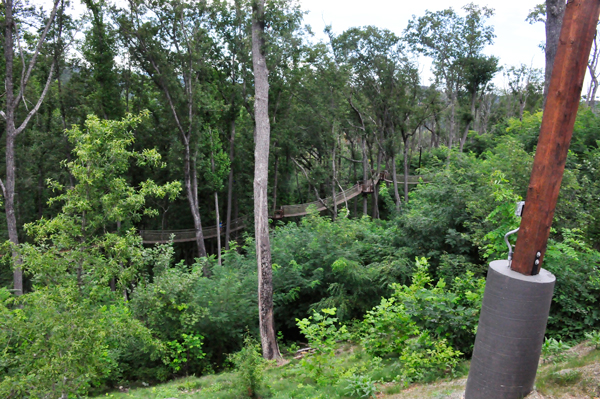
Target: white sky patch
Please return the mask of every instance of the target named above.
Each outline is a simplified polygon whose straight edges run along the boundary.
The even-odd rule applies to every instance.
[[[451,7],[460,12],[463,6],[470,3],[495,9],[495,14],[488,22],[494,26],[496,36],[494,44],[486,49],[485,54],[499,56],[500,65],[518,65],[522,63],[544,70],[544,54],[538,45],[545,41],[545,29],[543,23],[529,24],[525,20],[530,11],[543,0],[504,0],[500,2],[474,0],[470,1],[460,0],[451,2],[444,0],[401,1],[379,0],[300,0],[303,9],[310,11],[305,17],[305,23],[311,25],[317,39],[327,40],[326,36],[322,33],[326,24],[332,25],[333,31],[338,34],[351,27],[372,25],[390,30],[401,36],[412,15],[423,16],[426,10],[438,11]],[[432,77],[430,70],[430,62],[422,59],[423,83],[427,83]],[[497,87],[504,87],[504,81],[500,72],[493,81]]]
[[[486,47],[485,54],[499,56],[501,66],[510,66],[524,64],[544,70],[544,54],[539,45],[545,41],[544,23],[529,24],[525,19],[534,6],[544,0],[505,0],[501,1],[457,0],[450,2],[446,0],[399,1],[383,0],[299,0],[302,9],[309,12],[305,16],[304,23],[310,25],[315,35],[315,40],[329,40],[322,32],[326,24],[332,25],[333,31],[338,35],[348,28],[371,25],[388,29],[401,36],[409,21],[413,15],[422,16],[426,10],[437,11],[452,7],[459,13],[463,6],[470,3],[493,8],[496,13],[488,22],[494,26],[496,37],[493,45]],[[423,84],[429,83],[433,76],[430,70],[431,62],[421,56],[420,60]],[[80,0],[73,0],[71,11],[79,16],[85,8]],[[493,81],[497,88],[505,87],[502,73],[498,73]],[[52,0],[30,0],[35,4],[50,8],[52,4]],[[126,0],[113,0],[109,2],[117,5]],[[584,92],[587,86],[586,82]]]

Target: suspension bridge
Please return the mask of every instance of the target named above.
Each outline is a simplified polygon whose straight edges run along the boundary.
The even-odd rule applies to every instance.
[[[353,186],[343,191],[336,193],[335,197],[331,196],[307,203],[288,205],[283,205],[270,216],[271,219],[280,219],[292,217],[299,217],[307,215],[309,207],[314,207],[318,212],[331,209],[336,205],[347,204],[348,201],[362,194],[370,194],[374,192],[374,189],[380,181],[391,182],[386,172],[382,172],[380,175],[370,180],[359,182]],[[181,229],[177,230],[139,230],[144,244],[148,244],[167,243],[171,241],[178,243],[185,242],[192,242],[196,240],[195,229]],[[217,226],[203,227],[203,235],[205,239],[212,238],[225,234],[225,228]],[[241,217],[231,221],[230,228],[231,233],[244,229],[246,227],[247,217]],[[407,180],[409,185],[416,185],[423,181],[424,176],[415,176],[409,175]],[[404,175],[397,175],[397,181],[399,185],[403,185],[404,179]]]

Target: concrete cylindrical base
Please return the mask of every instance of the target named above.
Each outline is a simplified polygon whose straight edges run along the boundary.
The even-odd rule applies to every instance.
[[[555,276],[543,269],[535,276],[526,276],[510,270],[507,260],[499,260],[490,264],[467,385],[465,399],[521,399],[531,392],[535,380],[555,283]]]

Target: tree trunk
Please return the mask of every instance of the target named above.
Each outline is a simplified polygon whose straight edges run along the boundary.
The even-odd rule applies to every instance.
[[[545,25],[546,33],[545,60],[545,74],[544,97],[544,107],[545,107],[549,86],[551,76],[559,40],[560,33],[562,26],[562,22],[565,10],[566,4],[565,0],[546,0],[546,21]]]
[[[279,157],[277,156],[275,157],[274,174],[273,197],[273,210],[272,214],[274,215],[277,208],[277,193],[278,179],[278,175]]]
[[[353,213],[355,217],[358,215],[357,210],[358,203],[358,199],[356,196],[353,201]],[[356,162],[352,162],[353,174],[354,179],[353,180],[356,184],[357,180],[357,175]],[[353,140],[351,143],[351,156],[354,161],[355,158],[355,144]]]
[[[595,99],[599,84],[597,72],[597,67],[600,60],[600,49],[598,45],[598,35],[597,32],[592,45],[591,56],[588,62],[588,69],[590,76],[590,82],[587,94],[586,104],[595,112]]]
[[[456,102],[454,93],[452,93],[451,96],[451,104],[450,123],[449,130],[448,145],[448,149],[451,150],[452,148],[454,137],[455,126]],[[449,153],[448,158],[451,157]]]
[[[395,154],[393,154],[392,157],[392,177],[394,189],[394,194],[396,206],[396,210],[399,211],[400,209],[400,201],[401,201],[399,193],[397,174],[396,161]]]
[[[404,144],[404,194],[404,198],[405,202],[408,202],[408,176],[409,172],[408,151],[407,142],[405,139]]]
[[[6,128],[7,132],[6,147],[6,169],[5,202],[5,208],[9,241],[13,244],[12,255],[14,266],[14,274],[13,279],[15,295],[23,295],[23,273],[20,267],[21,263],[21,259],[19,255],[16,247],[19,243],[14,199],[15,194],[16,169],[14,144],[16,137],[15,132],[14,119],[11,121],[7,120]],[[7,119],[11,117],[7,114]]]
[[[255,122],[255,161],[254,194],[255,232],[258,273],[258,291],[259,325],[263,357],[269,360],[281,358],[275,335],[273,307],[273,289],[271,255],[268,220],[268,165],[270,138],[270,127],[268,111],[268,100],[269,88],[265,49],[264,26],[264,0],[254,0],[252,4],[253,11],[252,18],[252,56],[255,81],[255,102],[254,106]]]
[[[303,199],[301,191],[299,182],[298,169],[297,165],[293,165],[295,166],[295,173],[297,188],[298,196],[299,203],[303,203]]]
[[[220,267],[222,263],[221,258],[221,235],[222,229],[219,211],[219,205],[218,194],[215,190],[214,194],[215,204],[216,219],[217,237],[217,246],[218,260],[218,264]]]
[[[374,184],[373,189],[373,219],[377,219],[379,218],[378,195],[378,185]],[[377,157],[377,167],[376,172],[378,177],[380,173],[380,168],[382,157],[382,153],[381,149],[379,149]]]
[[[198,199],[197,180],[195,164],[191,159],[189,144],[186,143],[184,166],[184,182],[186,189],[186,193],[190,207],[194,223],[195,235],[198,253],[198,257],[202,258],[206,256],[206,251],[199,208]],[[209,274],[206,265],[203,270],[206,277]]]
[[[367,184],[369,179],[368,172],[368,162],[366,148],[365,137],[362,137],[361,140],[362,148],[363,170],[363,185]],[[368,213],[368,201],[367,194],[363,194],[363,215],[367,215]]]
[[[220,217],[219,208],[218,192],[216,190],[214,193],[215,204],[216,224],[217,251],[218,257],[218,264],[220,267],[222,263],[221,260],[221,235],[222,229]],[[211,170],[213,174],[215,173],[214,150],[214,145],[212,141],[213,136],[211,132]]]
[[[336,175],[336,165],[335,161],[336,157],[336,144],[334,141],[334,145],[332,153],[332,178],[331,185],[332,193],[333,211],[332,220],[335,221],[338,213],[337,206],[336,196],[335,183],[337,178]]]
[[[14,268],[13,282],[15,295],[23,295],[23,273],[20,267],[21,260],[16,247],[19,243],[15,207],[15,194],[16,172],[15,152],[14,147],[16,138],[26,127],[29,121],[39,109],[48,91],[54,73],[55,63],[52,63],[45,86],[35,106],[30,110],[22,123],[17,127],[15,120],[18,106],[23,97],[33,69],[36,64],[40,50],[57,12],[59,0],[55,0],[51,14],[47,21],[44,29],[38,40],[34,51],[27,67],[23,69],[21,76],[21,84],[17,95],[15,95],[13,63],[14,65],[14,34],[15,22],[13,12],[13,0],[4,0],[4,35],[5,87],[5,111],[0,110],[0,115],[6,122],[6,181],[0,183],[5,199],[5,209],[9,241],[13,244],[12,253]]]
[[[464,131],[463,136],[460,142],[460,148],[459,150],[462,154],[464,146],[468,137],[469,129],[471,125],[471,122],[468,122],[465,128],[465,133]],[[477,94],[477,92],[475,92],[471,94],[471,107],[470,111],[474,121],[475,115],[475,109]]]
[[[5,207],[9,240],[14,245],[12,253],[14,263],[16,263],[14,273],[14,291],[16,295],[22,295],[23,291],[23,277],[22,270],[18,267],[19,263],[19,257],[15,247],[19,244],[14,206],[15,168],[14,142],[16,137],[15,116],[15,110],[13,105],[15,101],[13,79],[13,60],[14,56],[13,31],[14,21],[12,12],[13,10],[13,4],[12,0],[6,0],[5,5],[5,39],[4,52],[6,67],[5,65],[6,80],[5,78],[6,96],[6,184],[4,187]]]
[[[43,170],[41,165],[39,165],[38,168],[38,219],[41,219],[43,215],[44,208],[43,193],[44,185]]]
[[[234,119],[231,123],[230,148],[230,154],[229,152],[230,162],[230,170],[228,180],[228,191],[227,206],[226,225],[225,242],[225,246],[226,250],[229,250],[229,244],[231,237],[231,221],[232,209],[233,187],[233,183],[234,177],[233,172],[234,150],[234,146],[236,123]]]

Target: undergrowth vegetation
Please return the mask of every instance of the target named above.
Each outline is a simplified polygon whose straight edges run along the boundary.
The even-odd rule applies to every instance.
[[[0,289],[0,396],[8,398],[82,396],[136,381],[152,384],[178,377],[207,375],[233,368],[237,381],[211,380],[215,387],[202,386],[203,396],[213,389],[217,397],[250,397],[303,398],[347,396],[361,398],[373,397],[376,382],[393,382],[403,386],[462,374],[462,362],[471,355],[484,287],[487,261],[506,257],[503,235],[518,226],[513,204],[524,197],[533,155],[528,138],[540,115],[525,115],[522,121],[511,120],[508,129],[495,137],[486,151],[465,154],[441,152],[427,158],[422,168],[431,178],[410,192],[410,200],[397,211],[388,190],[380,191],[389,208],[389,219],[350,218],[344,209],[335,221],[314,211],[297,223],[274,223],[271,236],[276,324],[283,353],[307,347],[300,360],[278,370],[262,361],[257,345],[257,281],[254,240],[249,236],[223,252],[221,266],[214,257],[197,259],[192,264],[177,261],[172,244],[144,247],[132,227],[139,215],[154,213],[146,204],[146,198],[176,196],[181,187],[176,183],[158,184],[148,181],[134,188],[121,180],[120,173],[135,163],[140,167],[162,167],[157,153],[129,151],[132,139],[128,129],[140,121],[133,117],[120,123],[90,119],[84,131],[75,128],[68,135],[77,149],[77,160],[67,164],[79,181],[70,191],[56,184],[57,195],[53,202],[62,206],[58,215],[27,226],[31,241],[16,249],[22,254],[22,267],[36,288],[19,299]],[[584,110],[575,134],[544,266],[558,277],[544,349],[552,361],[560,361],[567,343],[587,336],[598,347],[597,333],[589,332],[600,327],[600,281],[598,244],[600,192],[596,179],[600,164],[600,152],[584,122],[592,117]],[[276,389],[262,375],[275,372],[282,380]],[[91,165],[101,173],[87,176],[85,165]],[[229,394],[219,393],[218,384],[230,386]],[[118,222],[120,229],[115,232],[107,228]],[[180,391],[198,390],[193,384]]]

